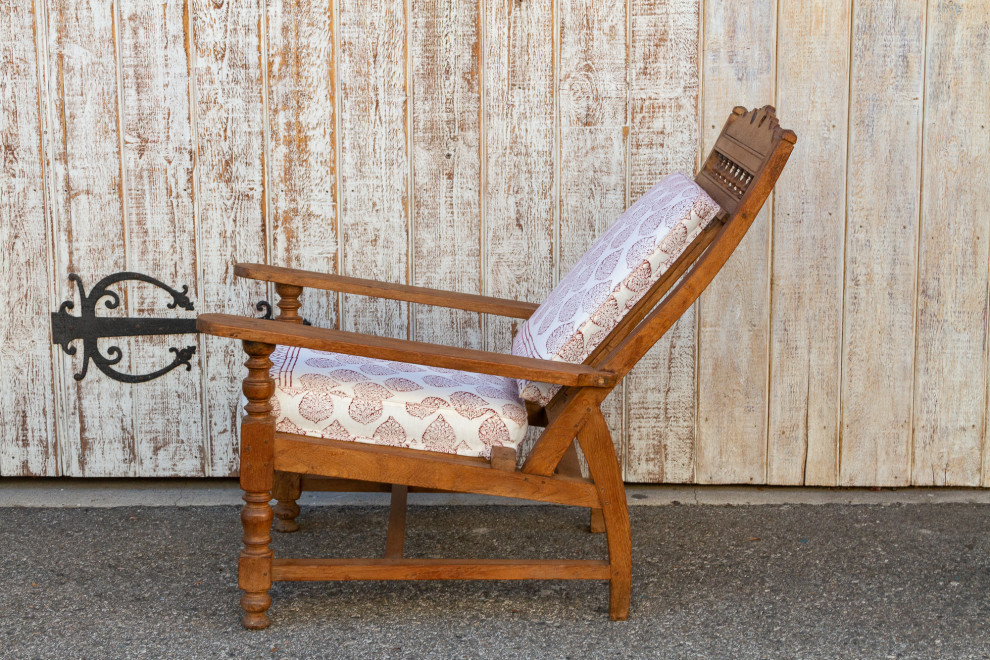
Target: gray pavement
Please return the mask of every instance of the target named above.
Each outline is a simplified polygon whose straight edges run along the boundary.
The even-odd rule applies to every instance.
[[[607,617],[607,586],[603,583],[522,582],[406,583],[281,583],[273,588],[272,626],[263,632],[240,628],[235,569],[240,533],[236,507],[0,508],[0,656],[14,658],[615,658],[990,658],[990,508],[984,504],[800,505],[635,507],[631,510],[634,547],[633,605],[629,621],[613,623]],[[585,511],[541,506],[414,506],[410,508],[408,547],[411,556],[604,556],[604,538],[586,533]],[[365,506],[304,507],[301,533],[275,536],[275,554],[303,556],[364,556],[378,553],[384,542],[385,508]]]

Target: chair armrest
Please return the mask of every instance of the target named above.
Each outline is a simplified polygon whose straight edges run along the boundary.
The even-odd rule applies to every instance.
[[[379,282],[372,280],[258,264],[238,263],[234,269],[235,276],[302,287],[336,291],[345,293],[418,303],[515,318],[528,319],[537,308],[536,304],[473,294],[446,291],[409,285]]]
[[[587,365],[545,360],[371,335],[223,314],[202,314],[197,317],[197,330],[208,334],[254,342],[285,345],[375,358],[517,378],[570,386],[608,387],[615,383],[617,377],[613,373],[596,369]]]

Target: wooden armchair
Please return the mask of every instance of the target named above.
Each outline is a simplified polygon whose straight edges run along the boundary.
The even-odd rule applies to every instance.
[[[274,321],[215,314],[200,315],[197,328],[206,333],[242,340],[248,359],[243,391],[247,401],[241,431],[240,480],[246,502],[241,515],[245,535],[238,571],[245,628],[266,628],[272,581],[307,580],[577,579],[610,581],[610,618],[626,619],[630,603],[631,549],[629,521],[620,467],[599,405],[621,379],[701,294],[740,242],[769,195],[796,141],[795,133],[780,128],[772,106],[750,111],[736,107],[694,181],[680,174],[668,177],[623,215],[541,305],[252,264],[237,264],[236,275],[275,282],[281,316]],[[608,560],[403,559],[406,492],[409,488],[505,496],[592,509],[592,530],[607,533]],[[304,286],[525,319],[510,355],[303,326],[298,300]],[[300,489],[392,489],[392,505],[383,559],[276,559],[269,547],[274,487],[280,527],[292,531]],[[528,425],[545,429],[519,468],[516,453]],[[591,479],[582,478],[576,466],[575,438],[586,458]]]

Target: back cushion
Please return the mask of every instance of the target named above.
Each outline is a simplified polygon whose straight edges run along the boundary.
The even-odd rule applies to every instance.
[[[679,172],[664,178],[619,217],[557,285],[544,302],[522,326],[513,342],[512,353],[516,355],[576,363],[583,362],[708,224],[720,210],[710,196],[690,178]],[[545,406],[561,386],[530,381],[520,381],[520,393],[523,398]]]

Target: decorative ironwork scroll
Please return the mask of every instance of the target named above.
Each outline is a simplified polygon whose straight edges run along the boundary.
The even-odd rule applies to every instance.
[[[97,340],[107,337],[184,334],[198,333],[195,319],[127,317],[101,317],[96,314],[97,304],[102,298],[107,309],[116,309],[120,303],[120,295],[107,287],[129,280],[144,282],[164,290],[171,296],[173,302],[166,304],[169,309],[193,310],[193,304],[187,296],[188,286],[183,286],[182,291],[178,291],[150,276],[134,272],[119,272],[103,278],[86,294],[81,277],[73,272],[68,279],[75,282],[79,290],[81,308],[79,317],[68,313],[76,306],[72,300],[63,302],[58,311],[51,314],[53,343],[60,345],[66,354],[75,355],[77,351],[72,342],[80,338],[83,343],[83,363],[81,371],[73,376],[78,382],[86,376],[90,360],[109,378],[126,383],[141,383],[155,379],[182,365],[186,366],[187,371],[191,369],[190,360],[197,346],[169,349],[175,356],[171,363],[151,373],[137,375],[120,372],[112,368],[122,360],[122,350],[117,346],[108,346],[105,356],[99,349]]]
[[[262,300],[257,303],[255,307],[258,312],[264,312],[262,316],[257,318],[269,320],[273,319],[273,311],[272,306],[267,300]]]

